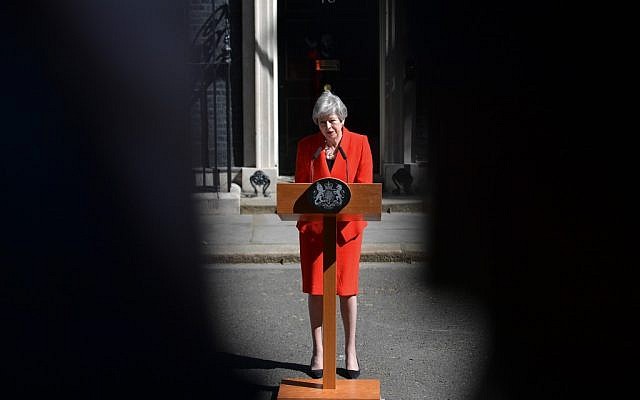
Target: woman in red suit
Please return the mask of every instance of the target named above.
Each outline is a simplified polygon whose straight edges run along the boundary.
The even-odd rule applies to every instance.
[[[344,125],[347,114],[347,108],[340,99],[329,91],[325,91],[318,99],[313,110],[312,119],[319,127],[320,132],[304,137],[298,144],[296,163],[295,183],[311,183],[320,178],[333,177],[349,183],[372,183],[372,156],[367,136],[349,131]],[[349,378],[356,379],[360,373],[355,344],[359,263],[363,231],[367,225],[366,221],[337,222],[337,294],[340,298],[340,309],[344,327],[346,368]],[[322,346],[323,242],[321,221],[300,221],[297,225],[299,235],[303,292],[308,294],[308,305],[313,345],[313,354],[310,367],[312,377],[317,378],[322,376],[323,347]]]

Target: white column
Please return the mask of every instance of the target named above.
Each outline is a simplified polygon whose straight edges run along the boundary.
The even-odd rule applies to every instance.
[[[277,56],[277,0],[256,0],[254,4],[255,18],[255,129],[256,167],[261,169],[278,168],[278,88],[277,81],[278,77]]]

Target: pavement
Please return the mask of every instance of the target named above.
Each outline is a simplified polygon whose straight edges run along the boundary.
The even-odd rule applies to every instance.
[[[484,306],[461,293],[447,292],[429,284],[429,212],[414,198],[383,198],[382,221],[370,221],[364,233],[360,269],[360,292],[358,296],[358,317],[357,350],[362,372],[361,379],[376,379],[381,382],[381,399],[471,399],[490,352],[490,326]],[[225,327],[215,340],[221,350],[218,358],[258,394],[258,399],[276,399],[280,380],[290,378],[308,378],[307,369],[311,354],[306,295],[301,291],[298,234],[294,221],[282,221],[276,214],[272,199],[259,198],[244,201],[241,214],[225,215],[199,215],[201,247],[209,292],[210,313],[217,326]],[[344,379],[344,342],[341,319],[338,318],[337,357],[338,379]]]
[[[295,226],[295,221],[282,221],[275,212],[275,205],[272,199],[263,198],[243,199],[241,206],[241,214],[201,214],[198,218],[200,231],[201,253],[205,263],[290,263],[299,262],[299,253],[298,232]],[[429,215],[418,198],[396,197],[383,199],[381,221],[370,221],[364,232],[361,261],[366,262],[400,262],[425,261],[429,259],[428,245]]]
[[[449,291],[429,284],[429,262],[363,262],[360,267],[360,292],[358,296],[357,349],[361,372],[360,379],[376,379],[380,381],[382,400],[443,399],[460,400],[472,398],[486,366],[491,350],[491,327],[486,307],[462,293]],[[217,326],[225,326],[224,331],[217,332],[218,361],[225,364],[257,394],[257,399],[276,399],[280,381],[291,378],[309,378],[306,371],[312,355],[306,295],[301,292],[299,263],[263,264],[205,264],[211,317]],[[337,327],[337,379],[344,379],[344,341],[342,323],[338,316]]]

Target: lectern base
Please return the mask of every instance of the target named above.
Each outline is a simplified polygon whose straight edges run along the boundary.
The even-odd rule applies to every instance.
[[[322,389],[322,379],[312,379],[292,378],[282,380],[280,386],[277,399],[282,400],[311,399],[324,400],[328,399],[363,400],[380,400],[380,384],[379,380],[370,380],[364,379],[360,380],[348,380],[342,379],[336,380],[336,389]]]

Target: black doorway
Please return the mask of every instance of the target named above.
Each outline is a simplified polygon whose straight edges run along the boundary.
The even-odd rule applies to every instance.
[[[314,103],[326,84],[330,85],[332,92],[340,97],[348,108],[348,116],[345,125],[349,130],[368,135],[373,155],[374,174],[379,174],[379,115],[378,2],[365,2],[358,0],[278,0],[279,106],[279,170],[282,175],[294,175],[297,142],[301,138],[318,130],[310,118]]]

